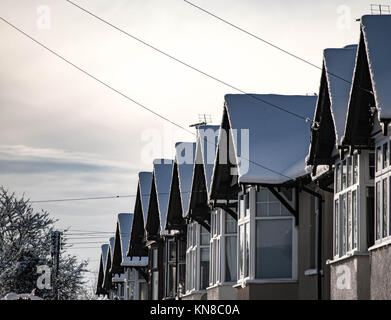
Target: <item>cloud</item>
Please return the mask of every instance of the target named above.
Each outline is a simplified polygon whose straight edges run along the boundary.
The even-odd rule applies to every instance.
[[[52,148],[38,148],[22,145],[0,145],[0,174],[24,174],[45,173],[43,172],[51,173],[56,172],[60,173],[69,172],[79,172],[83,173],[92,172],[115,172],[119,174],[131,171],[136,171],[136,168],[132,168],[126,163],[102,159],[99,155],[91,153],[77,152]]]

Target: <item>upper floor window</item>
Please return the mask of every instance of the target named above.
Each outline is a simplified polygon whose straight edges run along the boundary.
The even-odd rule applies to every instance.
[[[209,250],[210,234],[208,230],[196,222],[188,224],[187,236],[186,263],[186,292],[188,293],[195,290],[204,290],[208,286],[209,280]]]
[[[258,192],[253,187],[247,195],[250,200],[248,216],[241,215],[238,221],[238,280],[241,281],[247,278],[251,279],[272,280],[291,280],[296,278],[297,253],[296,244],[297,231],[294,220],[294,217],[287,208],[279,199],[280,195],[293,209],[295,205],[294,191],[292,188],[282,188],[279,192],[279,197],[276,197],[274,192],[267,188],[261,187]],[[244,200],[239,197],[239,202]],[[273,189],[277,193],[277,189]]]
[[[237,222],[229,213],[222,209],[217,209],[212,211],[212,231],[210,243],[211,256],[210,273],[210,285],[213,285],[224,282],[232,282],[236,281],[237,273]]]
[[[256,260],[255,277],[261,279],[293,279],[293,238],[294,218],[284,205],[278,200],[269,189],[261,188],[256,197],[256,217],[255,221],[256,233]],[[286,198],[291,199],[292,206],[292,189],[285,189]]]
[[[375,186],[375,241],[379,243],[380,242],[391,237],[391,231],[390,224],[391,226],[390,203],[391,199],[389,193],[391,185],[391,169],[389,161],[390,157],[389,137],[385,137],[376,144],[376,163]]]
[[[335,258],[341,257],[360,249],[360,237],[359,233],[360,229],[365,230],[364,225],[360,228],[360,208],[366,208],[367,198],[365,195],[367,188],[372,182],[374,178],[376,169],[383,166],[382,157],[378,158],[379,153],[381,156],[381,149],[380,152],[373,153],[364,151],[360,154],[346,155],[344,159],[340,160],[335,164],[334,191],[334,227],[333,225],[334,244],[333,249]],[[365,247],[363,240],[361,250]],[[358,205],[360,198],[362,202]]]

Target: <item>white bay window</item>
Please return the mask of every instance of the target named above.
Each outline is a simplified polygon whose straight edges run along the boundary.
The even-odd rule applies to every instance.
[[[378,244],[391,239],[391,231],[390,227],[391,223],[390,208],[390,198],[391,170],[389,159],[390,157],[389,137],[385,137],[376,143],[376,156],[375,179],[375,240]]]
[[[335,162],[334,191],[334,220],[333,229],[334,241],[333,250],[335,259],[350,255],[357,251],[365,251],[367,247],[366,232],[367,219],[365,215],[366,213],[367,202],[371,202],[373,189],[370,186],[374,178],[374,165],[375,161],[373,153],[363,151],[361,154],[346,155],[342,160]]]
[[[231,283],[236,282],[237,276],[237,222],[229,213],[222,209],[219,208],[212,211],[211,218],[211,236],[210,245],[211,253],[210,278],[209,285],[211,286],[223,283]]]
[[[249,188],[245,195],[239,195],[238,230],[238,282],[243,284],[248,281],[289,281],[296,280],[297,276],[297,228],[295,224],[295,218],[280,200],[267,188],[262,187],[257,192],[255,188]],[[295,189],[280,188],[279,194],[290,207],[295,208]],[[277,193],[277,189],[273,189]]]
[[[186,295],[195,291],[205,290],[209,282],[209,256],[210,234],[205,228],[196,222],[194,222],[187,225],[187,238],[186,261]]]

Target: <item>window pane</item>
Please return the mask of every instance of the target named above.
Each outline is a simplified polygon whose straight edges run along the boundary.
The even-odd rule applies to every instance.
[[[283,219],[281,220],[261,220],[256,222],[257,235],[256,248],[256,277],[262,279],[292,278],[292,219]]]
[[[249,267],[250,243],[250,227],[249,223],[246,223],[245,226],[245,239],[246,237],[245,246],[245,255],[244,260],[245,258],[244,265],[244,277],[247,277],[249,274]]]
[[[375,173],[375,157],[374,153],[369,153],[369,173],[370,179],[374,179]]]
[[[245,213],[245,209],[244,198],[243,196],[240,196],[239,207],[240,212],[239,213],[239,219],[243,218]]]
[[[347,164],[346,160],[343,160],[342,165],[342,189],[345,189],[347,186]]]
[[[256,216],[267,216],[268,214],[268,205],[265,201],[265,203],[257,203],[256,206]]]
[[[383,143],[383,168],[387,168],[389,163],[388,145],[388,143],[385,143],[384,145]]]
[[[248,194],[246,194],[244,198],[245,202],[245,207],[244,216],[247,216],[249,208],[250,208],[249,199],[250,199],[250,195]]]
[[[351,200],[351,193],[350,191],[347,195],[347,251],[351,251],[352,249],[352,219]]]
[[[269,203],[269,216],[280,216],[281,214],[281,204],[278,202],[271,202],[273,203]]]
[[[220,233],[221,217],[221,210],[218,210],[216,213],[216,234],[219,235],[220,235],[221,231]]]
[[[352,185],[352,158],[350,155],[347,159],[347,186],[350,187],[348,186]]]
[[[159,277],[159,273],[158,271],[154,271],[152,274],[152,300],[158,300],[158,287]]]
[[[380,239],[380,234],[381,236],[380,229],[381,225],[380,224],[381,220],[380,219],[381,203],[380,186],[380,182],[377,182],[376,185],[376,224],[376,238],[377,240]]]
[[[334,215],[334,249],[335,247],[334,253],[335,255],[339,255],[339,200],[335,200]]]
[[[153,249],[153,268],[157,268],[158,266],[158,249]]]
[[[256,201],[259,202],[267,202],[268,200],[267,201],[267,196],[268,190],[264,188],[262,188],[255,194],[257,194],[256,199],[257,197]]]
[[[340,168],[340,164],[337,164],[336,166],[335,177],[335,181],[336,187],[335,185],[336,192],[338,192],[342,189],[340,189],[341,185]]]
[[[239,270],[240,278],[242,278],[244,273],[243,263],[244,247],[244,225],[240,225],[239,228],[239,258],[238,256],[239,262]]]
[[[148,298],[148,287],[146,282],[143,282],[139,283],[140,296],[140,300],[147,300]]]
[[[170,262],[172,262],[176,260],[176,243],[172,240],[170,240],[169,243],[169,253],[168,258]]]
[[[380,146],[376,148],[376,172],[380,170],[381,168],[381,148]]]
[[[237,223],[235,219],[228,213],[226,211],[225,216],[225,231],[227,234],[236,233],[237,231]]]
[[[205,228],[206,227],[200,226],[201,232],[201,245],[209,245],[210,239],[210,235],[209,231]]]
[[[200,251],[200,289],[205,289],[208,287],[209,279],[209,248],[201,248]]]
[[[196,242],[197,240],[197,235],[198,229],[196,224],[194,222],[192,230],[192,245],[194,246],[198,243]]]
[[[236,236],[229,236],[225,238],[225,281],[230,282],[236,281],[237,277],[237,240]]]
[[[383,237],[389,236],[388,235],[388,200],[387,202],[388,194],[388,187],[387,178],[383,180]]]
[[[342,197],[342,213],[341,211],[342,217],[342,241],[342,253],[343,255],[346,254],[347,250],[347,201],[346,192]]]
[[[353,234],[353,249],[356,249],[357,247],[357,198],[356,191],[353,191],[352,194],[352,216]]]
[[[353,157],[353,184],[356,184],[358,180],[358,156],[356,153]]]

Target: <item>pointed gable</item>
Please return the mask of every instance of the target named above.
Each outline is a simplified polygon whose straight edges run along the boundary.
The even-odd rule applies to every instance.
[[[219,126],[211,125],[202,125],[197,128],[197,139],[195,163],[193,173],[190,200],[189,211],[183,213],[187,216],[201,223],[208,222],[210,217],[210,209],[208,205],[208,192],[209,194],[211,184],[213,169],[215,161],[219,130]]]
[[[343,145],[360,148],[364,148],[371,145],[370,136],[374,123],[374,116],[377,115],[377,120],[386,125],[382,129],[386,129],[391,118],[391,93],[389,89],[389,85],[391,80],[391,65],[390,61],[391,53],[391,45],[389,41],[389,33],[391,29],[391,15],[366,15],[361,18],[360,35],[360,40],[354,72],[353,83],[350,97],[343,141]]]
[[[97,284],[96,293],[98,295],[104,295],[108,293],[102,288],[103,283],[106,265],[108,248],[108,244],[103,244],[101,247],[101,253],[99,267]]]
[[[137,191],[134,209],[134,214],[132,224],[130,230],[131,230],[128,247],[127,254],[128,257],[147,257],[147,249],[145,246],[145,227],[147,219],[148,207],[150,195],[152,179],[152,172],[140,172],[138,175],[138,182]]]
[[[353,73],[357,48],[355,45],[351,45],[338,49],[324,49],[323,68],[321,77],[321,81],[314,120],[318,124],[312,127],[310,149],[307,161],[307,165],[328,165],[332,163],[332,153],[335,152],[340,144],[340,140],[343,135],[344,131]]]
[[[107,254],[106,262],[105,271],[103,282],[103,289],[107,291],[109,291],[112,287],[112,275],[111,270],[113,253],[115,237],[110,237],[109,240]]]
[[[148,209],[148,213],[146,226],[147,236],[150,239],[157,239],[164,231],[166,220],[169,196],[173,166],[173,161],[168,159],[155,159],[152,166],[154,167]]]
[[[168,231],[173,229],[178,230],[183,229],[185,225],[185,221],[183,218],[183,213],[188,211],[192,180],[194,163],[195,151],[196,144],[191,142],[180,142],[175,144],[176,154],[173,168],[172,179],[170,189],[169,201],[166,225],[165,227]]]
[[[141,259],[137,257],[128,258],[127,253],[129,248],[130,240],[130,232],[132,227],[134,214],[132,213],[118,213],[116,232],[114,244],[113,257],[112,270],[111,270],[113,274],[120,274],[124,272],[124,267],[146,265],[147,262],[145,257]]]

